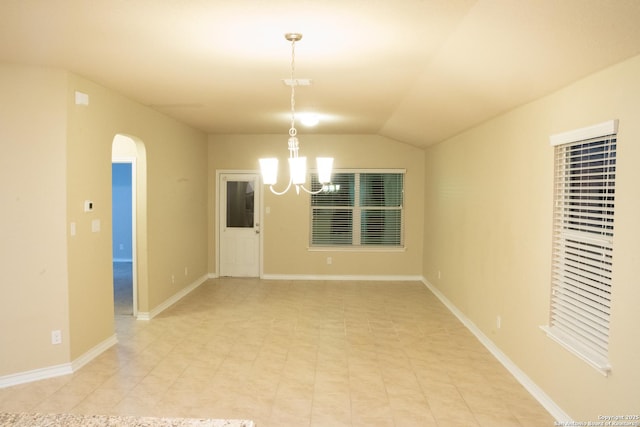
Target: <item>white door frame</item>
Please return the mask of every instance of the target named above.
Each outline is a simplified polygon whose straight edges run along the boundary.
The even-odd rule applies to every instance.
[[[131,239],[132,253],[132,289],[133,317],[136,318],[138,313],[137,265],[137,230],[136,226],[137,218],[137,194],[136,190],[137,186],[137,180],[136,157],[112,157],[112,163],[126,163],[131,164],[131,192],[132,196],[131,211],[131,216],[132,235]]]
[[[216,195],[215,200],[215,222],[214,226],[215,230],[215,269],[216,267],[215,277],[220,277],[220,233],[221,225],[220,221],[221,217],[220,213],[221,205],[221,194],[220,190],[221,176],[228,174],[258,174],[258,187],[253,190],[259,193],[259,205],[257,214],[259,234],[259,278],[263,277],[263,243],[264,236],[263,232],[264,228],[264,209],[263,186],[260,177],[260,171],[255,170],[216,170],[216,174],[215,191]]]

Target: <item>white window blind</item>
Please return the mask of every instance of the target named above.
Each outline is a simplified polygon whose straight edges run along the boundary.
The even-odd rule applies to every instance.
[[[552,142],[555,146],[554,207],[550,325],[546,330],[551,337],[605,374],[610,370],[608,359],[609,323],[611,311],[611,303],[615,198],[617,122],[607,123],[575,131],[573,141],[570,132],[552,137]]]
[[[340,247],[403,247],[403,199],[404,171],[366,170],[368,171],[337,171],[333,173],[332,184],[339,185],[340,189],[336,192],[320,193],[311,197],[311,247],[325,246]],[[314,173],[312,177],[312,189],[321,188]]]
[[[332,178],[332,184],[340,187],[339,191],[328,193],[320,193],[311,196],[311,246],[335,246],[352,245],[354,240],[354,228],[355,222],[354,218],[355,198],[355,174],[334,172]],[[320,185],[317,179],[317,174],[312,174],[312,190],[316,192]]]

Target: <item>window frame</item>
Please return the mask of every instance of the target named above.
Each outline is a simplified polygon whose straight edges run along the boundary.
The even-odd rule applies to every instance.
[[[613,286],[613,261],[616,173],[618,120],[611,121],[551,136],[549,141],[554,148],[554,201],[551,286],[549,324],[541,327],[552,339],[606,376],[612,371],[608,357]]]
[[[340,245],[341,244],[313,244],[314,222],[314,208],[319,207],[313,205],[313,195],[309,200],[309,231],[308,250],[312,251],[379,252],[401,252],[406,250],[405,243],[405,207],[406,169],[387,169],[375,168],[359,169],[334,169],[331,175],[340,174],[353,174],[353,180],[354,189],[353,200],[353,206],[334,206],[333,209],[349,209],[352,213],[351,223],[352,243]],[[359,177],[364,174],[402,174],[401,201],[399,207],[391,208],[383,208],[383,210],[392,209],[400,212],[400,243],[397,245],[387,245],[361,244],[361,214],[363,210],[379,209],[382,207],[370,206],[360,206],[360,181]],[[316,181],[313,180],[314,175],[317,179],[317,171],[312,170],[312,190],[316,190],[320,187],[315,187]]]

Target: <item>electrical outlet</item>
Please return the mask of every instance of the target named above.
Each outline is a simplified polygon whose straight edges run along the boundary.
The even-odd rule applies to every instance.
[[[188,276],[188,267],[185,266],[184,271],[184,275],[187,276]]]
[[[172,284],[175,284],[175,275],[171,275],[171,280]]]
[[[501,329],[501,317],[499,314],[496,319],[496,325],[497,329]]]
[[[438,279],[441,279],[441,271],[438,271],[438,276],[437,274]]]
[[[60,330],[52,330],[51,333],[51,342],[53,345],[57,345],[62,343],[62,335]]]
[[[326,260],[327,265],[331,265],[332,263],[332,257],[327,257]]]

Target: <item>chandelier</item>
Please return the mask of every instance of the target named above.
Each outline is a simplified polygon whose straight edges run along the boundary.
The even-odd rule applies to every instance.
[[[288,147],[289,153],[288,161],[289,167],[289,183],[283,191],[276,191],[274,186],[277,182],[278,168],[278,158],[267,158],[259,159],[263,183],[269,186],[270,190],[277,195],[282,195],[288,192],[294,186],[298,195],[301,189],[310,194],[317,194],[323,191],[334,191],[335,186],[329,185],[331,181],[331,174],[333,163],[333,158],[327,157],[318,157],[316,160],[317,164],[318,180],[322,187],[316,191],[312,191],[304,186],[306,179],[306,157],[299,157],[299,143],[295,126],[295,87],[299,84],[295,77],[295,43],[301,40],[303,34],[297,33],[286,33],[285,39],[291,42],[291,77],[289,81],[284,82],[291,87],[290,105],[291,109],[291,125],[289,131]]]

